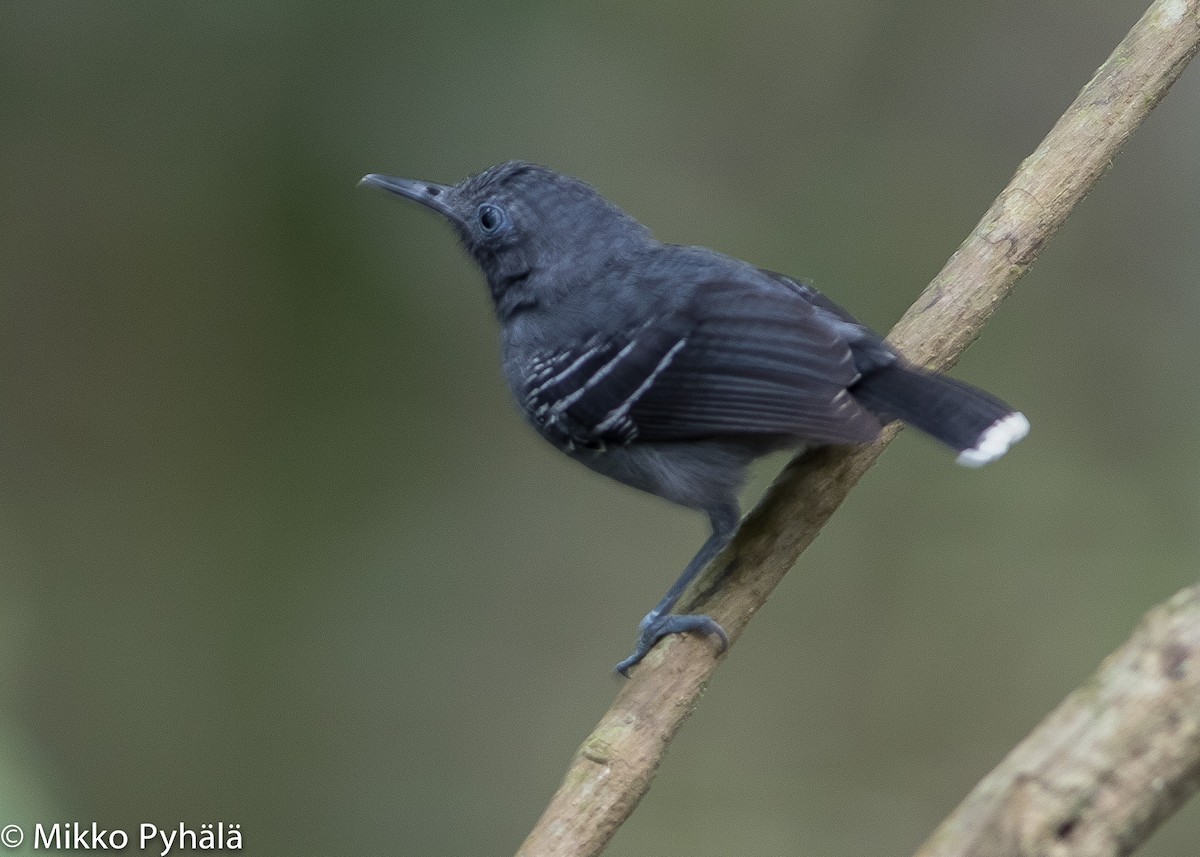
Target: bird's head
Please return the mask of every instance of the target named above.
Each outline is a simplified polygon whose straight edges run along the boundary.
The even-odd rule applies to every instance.
[[[533,275],[550,275],[539,279],[565,283],[582,281],[599,266],[652,240],[646,228],[603,198],[593,187],[579,180],[539,165],[511,160],[451,185],[373,174],[365,176],[361,181],[423,204],[444,216],[456,230],[463,244],[483,270],[499,307],[503,294],[519,281],[523,284]]]

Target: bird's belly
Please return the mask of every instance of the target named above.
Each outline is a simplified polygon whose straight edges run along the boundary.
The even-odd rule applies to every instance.
[[[748,465],[756,457],[765,452],[745,443],[731,440],[692,441],[687,442],[635,444],[607,448],[602,450],[576,449],[571,456],[591,469],[624,484],[657,495],[682,506],[704,510],[717,504],[735,499],[742,487]]]

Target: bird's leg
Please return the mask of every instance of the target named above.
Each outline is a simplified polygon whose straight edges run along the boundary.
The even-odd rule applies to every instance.
[[[629,669],[638,664],[661,638],[672,633],[697,632],[718,637],[721,653],[728,647],[729,640],[725,631],[711,616],[699,614],[670,614],[672,610],[688,587],[713,558],[726,546],[736,530],[739,514],[736,504],[728,503],[709,511],[712,533],[659,603],[644,617],[639,626],[639,637],[633,653],[615,666],[616,671],[627,677]]]

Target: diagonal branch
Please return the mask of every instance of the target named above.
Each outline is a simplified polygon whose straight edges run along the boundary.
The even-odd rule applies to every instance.
[[[1068,857],[1109,857],[1129,854],[1200,788],[1200,587],[1197,583],[1149,612],[1129,640],[1103,662],[1093,677],[1066,698],[994,771],[982,780],[917,853],[917,857],[1007,857],[1056,854]]]
[[[948,368],[971,342],[1075,206],[1102,175],[1127,138],[1157,104],[1200,46],[1200,0],[1156,0],[1018,171],[970,235],[891,332],[890,339],[910,358],[931,367]],[[718,665],[709,642],[686,636],[666,639],[643,661],[576,755],[559,790],[518,853],[520,857],[588,857],[599,853],[647,790],[666,749]],[[760,504],[747,516],[735,541],[698,584],[693,598],[680,609],[713,615],[734,640],[896,432],[892,427],[879,442],[858,449],[826,448],[798,457],[785,469]]]

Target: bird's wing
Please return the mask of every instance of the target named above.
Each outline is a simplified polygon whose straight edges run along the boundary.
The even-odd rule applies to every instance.
[[[848,342],[798,292],[737,282],[702,283],[687,306],[605,338],[594,338],[569,349],[538,357],[527,374],[523,405],[540,430],[564,442],[587,446],[639,442],[675,441],[715,436],[760,435],[788,436],[814,442],[851,443],[875,439],[881,423],[845,391],[859,377]]]

